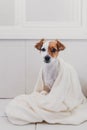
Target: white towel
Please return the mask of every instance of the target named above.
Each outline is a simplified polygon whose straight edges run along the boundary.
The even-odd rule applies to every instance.
[[[56,79],[50,92],[46,95],[41,94],[42,90],[43,92],[44,86],[42,76],[42,67],[39,74],[39,75],[34,91],[29,95],[22,95],[18,96],[11,101],[7,107],[6,111],[9,121],[15,124],[21,125],[31,123],[40,122],[44,121],[48,123],[52,123],[69,124],[79,124],[87,120],[87,101],[85,97],[82,92],[81,87],[79,82],[78,77],[75,71],[72,66],[66,63],[61,59],[58,59],[59,64],[58,69],[58,75]]]

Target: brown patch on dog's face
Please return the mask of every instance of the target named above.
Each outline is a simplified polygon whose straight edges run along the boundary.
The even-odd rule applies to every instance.
[[[57,57],[58,56],[58,52],[57,43],[56,41],[52,41],[49,43],[48,52],[52,57]]]
[[[65,46],[57,40],[53,41],[52,41],[49,43],[48,52],[52,57],[56,58],[58,55],[59,51],[66,49],[65,48]]]
[[[45,40],[43,39],[41,39],[35,46],[36,49],[41,50],[41,48],[43,45]]]

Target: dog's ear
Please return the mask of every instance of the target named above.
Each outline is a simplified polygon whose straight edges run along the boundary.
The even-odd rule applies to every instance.
[[[45,40],[43,39],[41,39],[35,46],[36,49],[41,50],[41,48]]]
[[[65,48],[65,47],[60,41],[56,40],[57,41],[57,45],[58,51],[64,50]]]

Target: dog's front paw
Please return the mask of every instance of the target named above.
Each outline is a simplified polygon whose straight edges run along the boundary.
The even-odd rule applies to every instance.
[[[47,95],[49,93],[44,90],[43,91],[42,90],[40,94],[45,95]]]

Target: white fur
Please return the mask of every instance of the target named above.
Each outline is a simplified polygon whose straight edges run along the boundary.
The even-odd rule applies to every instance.
[[[43,78],[45,86],[49,88],[50,90],[52,88],[54,81],[55,81],[58,74],[58,62],[55,60],[54,62],[46,64],[45,62],[45,65],[43,67]]]
[[[47,50],[43,52],[42,50],[41,53],[41,54],[43,58],[47,55],[48,55],[52,58],[51,59],[50,63],[44,63],[43,70],[43,76],[44,84],[47,90],[48,89],[50,91],[53,85],[54,81],[55,81],[58,74],[58,62],[57,58],[54,58],[49,55],[48,51],[49,41],[48,41],[44,43],[42,47],[43,48],[45,48]]]

